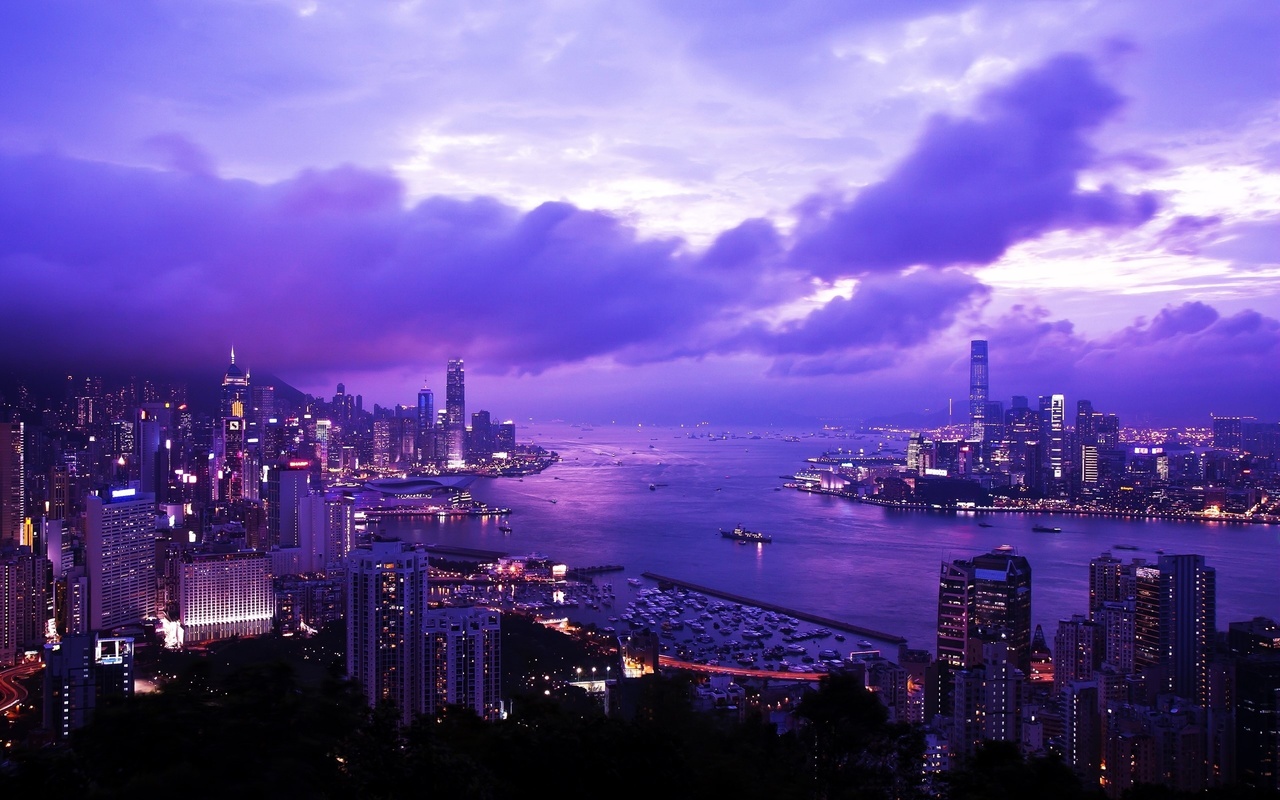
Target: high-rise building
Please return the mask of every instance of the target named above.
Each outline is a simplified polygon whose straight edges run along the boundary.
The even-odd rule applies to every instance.
[[[178,575],[179,619],[185,641],[204,641],[235,637],[264,635],[272,631],[274,604],[270,556],[265,553],[250,551],[229,553],[182,554]]]
[[[109,630],[118,626],[137,624],[157,612],[156,550],[155,541],[156,520],[153,497],[128,487],[86,497],[86,514],[85,561],[89,583],[89,628],[96,630]]]
[[[30,547],[11,545],[0,547],[0,667],[17,663],[25,651],[39,649],[45,641],[48,597],[46,587],[47,562],[43,555],[33,553]]]
[[[156,496],[158,502],[167,502],[166,493],[169,476],[172,472],[171,461],[171,444],[172,410],[167,403],[145,403],[137,410],[135,441],[138,479],[141,492]]]
[[[1135,611],[1135,665],[1141,671],[1147,671],[1155,677],[1162,690],[1203,705],[1209,698],[1209,662],[1216,634],[1216,570],[1206,565],[1203,555],[1161,555],[1156,566],[1137,567],[1137,599]]]
[[[1055,634],[1053,652],[1055,690],[1061,692],[1069,683],[1093,680],[1095,667],[1100,663],[1099,652],[1101,641],[1099,626],[1083,615],[1075,615],[1069,619],[1060,620]]]
[[[1067,460],[1065,418],[1065,397],[1060,394],[1040,397],[1041,450],[1046,492],[1050,494],[1060,494],[1065,491],[1067,472]]]
[[[433,715],[450,705],[468,708],[483,720],[499,720],[502,711],[500,699],[500,663],[501,617],[499,612],[481,608],[444,608],[428,612],[425,619],[428,667],[426,704],[425,713]]]
[[[398,710],[402,721],[407,723],[426,710],[427,678],[427,659],[424,623],[428,607],[428,559],[426,553],[410,544],[398,541],[377,540],[349,551],[347,563],[347,673],[361,688],[370,705],[388,703]]]
[[[1031,657],[1031,568],[1026,558],[1019,555],[1010,547],[1006,545],[972,559],[941,563],[937,640],[937,659],[959,668],[974,665],[981,656],[981,644],[995,640],[1003,641],[1008,645],[1013,662],[1024,675],[1029,674]]]
[[[26,510],[26,496],[24,445],[24,423],[15,422],[0,422],[0,543],[20,541]]]
[[[952,745],[955,756],[962,760],[973,757],[981,743],[988,741],[1020,742],[1022,697],[1024,692],[1025,674],[1012,663],[1013,654],[1005,641],[983,643],[979,662],[955,672],[952,709]]]
[[[971,345],[970,368],[970,414],[971,430],[969,439],[983,441],[985,437],[986,407],[989,394],[988,357],[988,342],[984,340],[972,340]]]
[[[219,418],[226,418],[234,417],[242,419],[246,419],[246,411],[250,406],[250,382],[249,375],[236,364],[234,348],[232,348],[229,365],[225,373],[222,385]]]
[[[446,421],[445,426],[446,448],[446,466],[455,469],[465,467],[467,458],[466,448],[465,383],[464,363],[462,359],[450,359],[447,366],[446,383]]]
[[[102,701],[110,697],[131,697],[134,692],[134,640],[130,638],[101,638],[96,632],[65,636],[57,643],[46,644],[43,649],[44,675],[44,692],[43,705],[44,727],[65,739],[71,731],[87,724]]]
[[[1136,569],[1146,563],[1144,559],[1134,559],[1131,563],[1127,564],[1113,557],[1108,550],[1089,562],[1089,609],[1092,616],[1106,603],[1130,600],[1136,597]]]
[[[491,458],[495,449],[495,440],[490,412],[482,410],[475,412],[471,415],[471,427],[469,433],[467,449],[469,458],[473,460],[486,460]]]
[[[419,465],[433,463],[436,459],[435,434],[435,416],[433,391],[425,386],[418,391],[416,409],[416,460]]]
[[[270,466],[267,471],[264,498],[267,521],[266,548],[297,548],[301,546],[302,536],[299,508],[302,500],[309,492],[309,485],[312,463],[309,459],[284,459]]]
[[[1213,448],[1236,451],[1241,449],[1243,445],[1243,429],[1245,420],[1250,418],[1243,418],[1239,416],[1221,416],[1213,415],[1212,424]]]

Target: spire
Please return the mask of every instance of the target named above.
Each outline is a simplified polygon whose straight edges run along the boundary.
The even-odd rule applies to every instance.
[[[235,363],[235,354],[234,345],[232,345],[230,352],[230,363],[234,365]]]

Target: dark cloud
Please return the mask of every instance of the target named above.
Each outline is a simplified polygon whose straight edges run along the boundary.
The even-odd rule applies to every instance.
[[[799,206],[798,239],[792,255],[795,264],[826,277],[873,271],[898,270],[915,265],[942,266],[988,264],[1001,256],[1013,244],[1054,230],[1139,225],[1152,217],[1157,205],[1153,195],[1128,195],[1108,185],[1090,191],[1079,188],[1077,176],[1098,158],[1086,136],[1123,106],[1122,97],[1097,78],[1089,61],[1080,55],[1064,55],[1025,73],[1006,86],[991,91],[980,101],[979,116],[969,118],[935,117],[910,154],[885,179],[862,190],[848,203],[815,196]]]

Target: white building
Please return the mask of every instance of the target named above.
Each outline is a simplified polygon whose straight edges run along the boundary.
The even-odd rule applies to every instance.
[[[86,498],[86,564],[89,581],[89,629],[106,629],[137,623],[156,614],[157,598],[154,497],[131,488],[111,490],[106,496],[90,495]]]
[[[274,604],[270,557],[265,553],[250,551],[232,553],[185,554],[179,570],[179,618],[185,641],[203,641],[234,637],[263,635],[272,631]]]

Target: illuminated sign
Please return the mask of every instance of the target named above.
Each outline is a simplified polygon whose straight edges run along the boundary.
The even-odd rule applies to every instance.
[[[134,488],[126,488],[124,489],[120,489],[112,490],[110,495],[112,499],[115,499],[135,496],[138,490]]]
[[[229,431],[239,431],[241,428],[241,421],[238,419],[227,419],[226,422],[226,429]]]
[[[308,468],[311,464],[310,460],[291,460],[287,463],[289,467],[295,469]]]

